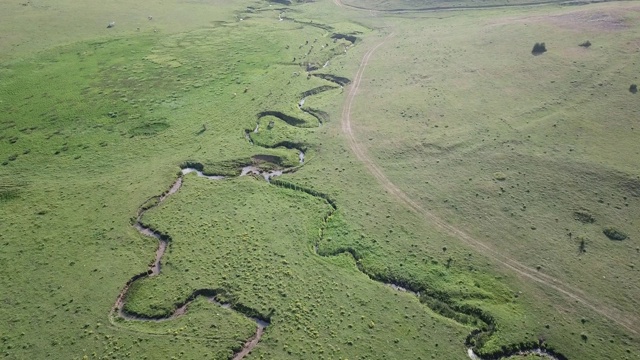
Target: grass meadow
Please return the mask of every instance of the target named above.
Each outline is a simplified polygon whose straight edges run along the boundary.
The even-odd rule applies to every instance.
[[[411,21],[397,27],[396,34],[376,55],[378,59],[369,66],[354,112],[356,134],[391,180],[421,205],[497,248],[502,254],[574,285],[594,302],[636,321],[638,256],[637,221],[639,217],[637,155],[637,99],[628,87],[637,80],[635,65],[638,10],[633,3],[581,7],[488,11],[468,16],[428,14]],[[546,310],[536,310],[539,334],[554,333],[586,352],[585,356],[624,358],[627,354],[594,356],[594,349],[609,341],[607,346],[618,347],[619,342],[638,349],[633,336],[621,334],[615,326],[602,336],[610,321],[589,315],[580,306],[558,300],[555,291],[537,291],[518,300]],[[612,241],[602,231],[611,226],[628,235],[625,241]],[[546,42],[548,53],[533,57],[530,49],[535,42]],[[587,48],[578,45],[588,40],[594,45]],[[463,246],[459,241],[446,246]]]
[[[0,355],[7,359],[231,359],[256,332],[256,324],[242,313],[197,297],[183,315],[161,321],[130,320],[110,315],[117,297],[129,279],[152,264],[158,243],[131,227],[142,204],[168,190],[185,164],[199,164],[206,174],[227,175],[222,181],[186,175],[180,190],[142,216],[141,222],[171,237],[160,275],[136,280],[126,295],[125,311],[145,317],[166,318],[197,289],[216,289],[221,299],[271,322],[249,359],[467,359],[468,336],[475,329],[484,329],[473,339],[476,353],[489,357],[516,346],[542,343],[570,359],[638,359],[639,336],[552,289],[518,275],[412,211],[380,185],[349,148],[341,127],[342,108],[363,55],[391,32],[396,33],[371,58],[353,106],[352,120],[357,139],[390,180],[420,205],[512,258],[576,288],[592,303],[634,321],[638,316],[639,198],[637,98],[629,86],[639,80],[635,74],[640,11],[634,2],[587,5],[387,14],[341,7],[332,1],[303,2],[233,1],[150,2],[142,4],[29,0],[0,6],[0,302]],[[242,166],[249,165],[293,170],[270,184],[259,177],[237,177]],[[377,10],[419,7],[416,2],[369,2]],[[530,53],[534,42],[545,42],[548,52],[535,57]],[[610,240],[603,231],[610,228],[627,236],[623,241]],[[400,285],[420,294],[398,290],[388,284]],[[300,164],[298,150],[306,152]]]

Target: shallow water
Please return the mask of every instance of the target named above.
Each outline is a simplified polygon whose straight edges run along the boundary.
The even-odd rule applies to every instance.
[[[240,176],[253,175],[261,175],[266,181],[270,181],[271,178],[282,175],[284,172],[281,170],[264,171],[259,168],[255,166],[247,166],[243,168]]]
[[[220,176],[206,175],[204,174],[200,171],[196,169],[192,168],[185,168],[181,170],[182,175],[186,175],[190,173],[196,173],[199,177],[203,177],[212,180],[220,180],[225,178],[224,176]]]
[[[517,352],[508,356],[499,358],[500,359],[504,358],[508,358],[514,355],[525,356],[530,355],[534,355],[538,357],[543,358],[554,360],[558,360],[557,357],[549,353],[545,350],[540,348],[536,348],[538,349],[526,350]],[[473,349],[469,348],[467,352],[468,357],[472,360],[484,360],[474,353]]]

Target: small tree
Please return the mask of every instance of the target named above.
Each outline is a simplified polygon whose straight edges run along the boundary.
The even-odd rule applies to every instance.
[[[451,257],[449,257],[446,262],[446,268],[450,268],[452,266],[453,260]]]
[[[637,85],[635,84],[631,84],[629,88],[629,91],[634,94],[637,93],[638,89],[637,90]]]
[[[578,248],[578,250],[579,254],[583,254],[586,253],[586,240],[584,237],[580,236],[578,236],[577,239],[579,243]]]
[[[532,50],[532,54],[534,55],[538,55],[542,54],[547,51],[545,43],[544,42],[542,43],[535,43],[535,44]]]

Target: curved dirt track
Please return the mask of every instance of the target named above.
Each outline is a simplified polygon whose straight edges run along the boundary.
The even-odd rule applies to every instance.
[[[500,253],[490,245],[473,237],[461,229],[449,224],[437,215],[421,206],[395,185],[375,163],[368,154],[366,148],[357,141],[351,125],[351,111],[365,70],[372,56],[378,48],[394,36],[393,32],[365,53],[350,88],[343,108],[341,122],[342,131],[346,136],[349,146],[358,159],[376,179],[386,191],[408,207],[414,212],[422,216],[426,221],[447,233],[456,237],[478,252],[525,278],[557,292],[580,303],[586,307],[612,321],[636,335],[640,334],[640,326],[633,315],[624,313],[593,300],[588,300],[588,294],[565,283],[558,279],[540,272],[521,263],[514,259]]]

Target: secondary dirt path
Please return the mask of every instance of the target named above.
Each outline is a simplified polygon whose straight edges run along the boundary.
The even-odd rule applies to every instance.
[[[341,121],[342,131],[346,136],[349,146],[359,161],[363,163],[368,170],[377,180],[385,190],[437,228],[458,238],[475,250],[527,279],[538,283],[582,304],[586,307],[603,316],[637,335],[640,334],[640,327],[636,317],[600,303],[592,299],[587,300],[588,296],[584,292],[565,283],[553,277],[540,272],[496,251],[492,246],[473,237],[462,230],[446,222],[435,214],[424,208],[414,201],[404,192],[397,187],[374,162],[369,155],[365,147],[358,142],[351,125],[351,111],[365,70],[374,52],[393,37],[393,32],[365,53],[351,85],[343,108]]]

